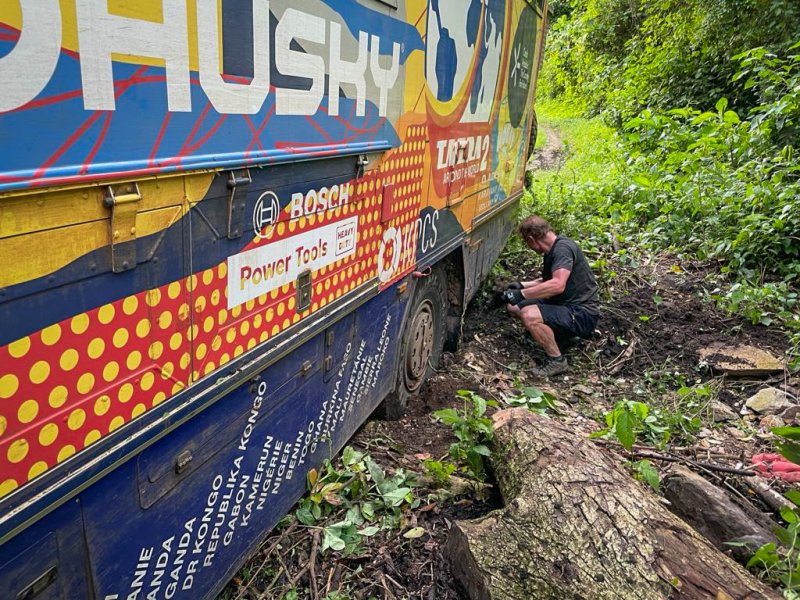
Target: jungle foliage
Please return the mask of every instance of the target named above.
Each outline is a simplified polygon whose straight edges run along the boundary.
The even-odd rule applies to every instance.
[[[756,47],[780,55],[800,39],[800,4],[794,0],[552,0],[551,5],[553,23],[548,34],[548,57],[541,78],[539,96],[560,97],[593,114],[604,112],[620,124],[645,108],[668,109],[679,107],[703,108],[722,96],[728,98],[733,109],[746,112],[759,104],[758,95],[733,76],[739,69],[731,57]]]
[[[560,230],[582,239],[598,258],[594,267],[603,275],[604,258],[610,250],[634,262],[639,252],[668,250],[717,267],[718,278],[709,285],[709,298],[759,324],[781,324],[793,333],[795,354],[800,342],[800,48],[800,2],[780,0],[576,0],[554,4],[561,13],[549,33],[543,85],[545,98],[539,121],[551,120],[570,142],[568,162],[559,174],[537,174],[532,185],[529,209],[549,217]]]

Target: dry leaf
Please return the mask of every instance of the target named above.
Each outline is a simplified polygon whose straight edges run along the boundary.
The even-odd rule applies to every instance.
[[[421,527],[416,527],[409,530],[403,534],[403,537],[407,539],[413,539],[421,537],[425,533],[425,529]]]

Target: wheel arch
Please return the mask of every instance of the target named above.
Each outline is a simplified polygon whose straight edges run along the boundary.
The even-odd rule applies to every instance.
[[[378,413],[383,417],[391,420],[400,419],[406,410],[408,398],[416,392],[438,362],[442,351],[455,351],[460,337],[465,300],[464,267],[461,249],[457,249],[433,263],[414,272],[408,279],[407,300],[400,329],[401,338],[393,369],[395,374],[393,388],[384,399]],[[438,316],[439,323],[433,322],[434,335],[432,336],[435,359],[429,365],[429,371],[423,375],[418,373],[421,362],[413,356],[419,356],[416,349],[413,355],[406,355],[412,328],[415,336],[419,328],[417,309],[425,303],[430,307],[434,304],[440,307],[432,313]],[[414,374],[412,380],[421,383],[409,385],[404,377],[409,364],[417,364],[409,368]]]

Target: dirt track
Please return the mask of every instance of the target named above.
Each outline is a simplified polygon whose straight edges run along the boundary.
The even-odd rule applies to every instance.
[[[527,165],[527,170],[536,172],[537,171],[558,169],[563,163],[565,159],[565,148],[560,134],[557,129],[542,123],[542,131],[545,136],[546,140],[544,147],[534,152],[530,158]]]

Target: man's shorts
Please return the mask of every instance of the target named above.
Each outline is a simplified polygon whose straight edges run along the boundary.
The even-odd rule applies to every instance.
[[[586,338],[590,338],[593,332],[599,317],[580,306],[549,304],[540,299],[529,299],[521,301],[517,306],[521,309],[527,306],[537,305],[542,315],[544,323],[551,327],[556,334],[564,334]]]

